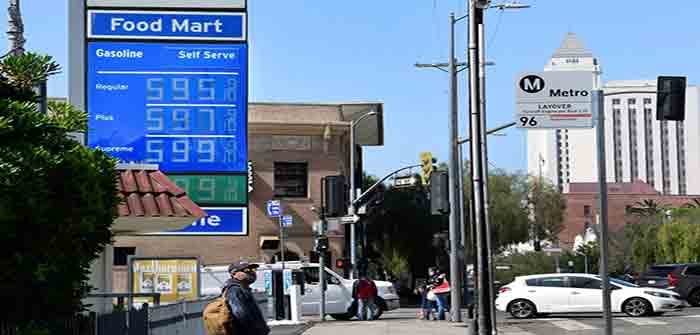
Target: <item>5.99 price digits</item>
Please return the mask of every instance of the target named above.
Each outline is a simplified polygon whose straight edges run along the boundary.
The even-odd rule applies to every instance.
[[[180,163],[189,163],[193,162],[200,163],[211,163],[215,162],[216,156],[216,141],[213,139],[176,139],[172,140],[160,139],[148,139],[146,143],[147,163],[161,163],[165,162]]]

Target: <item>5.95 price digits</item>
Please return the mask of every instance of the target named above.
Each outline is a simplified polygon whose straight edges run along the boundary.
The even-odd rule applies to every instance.
[[[538,123],[534,116],[532,117],[520,117],[519,121],[520,121],[522,127],[528,126],[533,127],[537,126]]]
[[[146,80],[147,96],[148,103],[167,101],[196,102],[236,102],[238,99],[238,90],[239,88],[238,79],[229,77],[223,78],[174,78],[150,78]]]

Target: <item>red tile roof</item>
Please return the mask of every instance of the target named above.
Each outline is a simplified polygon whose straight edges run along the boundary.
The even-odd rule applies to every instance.
[[[118,205],[119,217],[191,217],[196,218],[205,217],[206,213],[189,198],[184,191],[173,182],[164,174],[157,170],[118,169],[119,175],[117,186],[119,190],[119,196],[123,201]]]

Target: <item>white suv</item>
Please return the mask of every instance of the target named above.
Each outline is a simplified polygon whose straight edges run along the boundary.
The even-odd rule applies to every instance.
[[[342,320],[349,320],[356,314],[353,305],[352,293],[354,280],[345,279],[329,268],[325,268],[325,278],[328,284],[326,294],[326,312],[335,319]],[[318,263],[296,262],[285,262],[285,268],[304,271],[305,282],[305,293],[302,297],[302,315],[318,315],[320,302],[319,269]],[[229,277],[227,266],[207,266],[202,270],[202,294],[206,296],[220,295],[222,285]],[[376,319],[385,311],[399,309],[399,297],[391,283],[384,281],[375,281],[378,291],[378,297],[376,302],[379,308]],[[268,270],[278,270],[282,268],[281,263],[261,264],[257,271],[257,280],[251,287],[254,293],[265,293],[263,271]]]
[[[500,288],[495,303],[498,311],[509,312],[515,319],[529,318],[542,314],[550,313],[589,312],[602,312],[602,281],[599,276],[590,274],[558,273],[516,277],[514,281]],[[610,278],[612,312],[623,312],[634,317],[644,316],[655,313],[659,314],[685,307],[687,303],[675,292],[656,288],[642,287],[620,280]]]

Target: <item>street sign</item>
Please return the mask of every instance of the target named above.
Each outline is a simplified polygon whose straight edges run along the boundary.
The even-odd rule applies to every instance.
[[[268,217],[279,217],[281,214],[281,206],[279,201],[277,200],[269,200],[266,205],[267,213]]]
[[[343,224],[353,224],[359,221],[359,216],[355,215],[349,215],[341,217],[340,218],[340,222]]]
[[[417,182],[417,180],[414,176],[410,176],[408,177],[398,177],[394,179],[394,187],[400,188],[403,187],[410,187],[414,186]]]
[[[543,72],[523,73],[517,76],[515,82],[517,112],[516,117],[517,128],[537,129],[590,128],[594,126],[592,107],[592,95],[594,76],[593,72],[581,71],[549,71]]]
[[[285,228],[293,225],[293,217],[290,215],[285,215],[281,217],[281,221],[280,222],[281,226]]]

